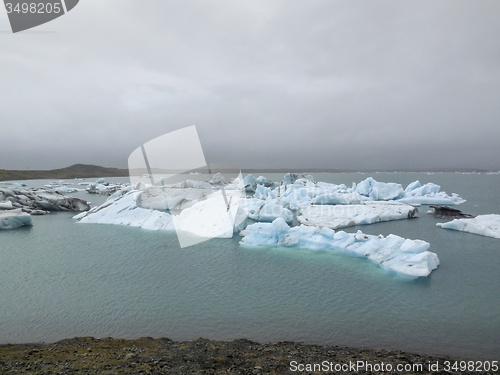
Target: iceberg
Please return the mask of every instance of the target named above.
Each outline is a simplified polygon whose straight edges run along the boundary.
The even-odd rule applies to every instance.
[[[449,229],[466,232],[500,239],[500,215],[496,214],[492,214],[488,215],[479,215],[474,218],[455,219],[449,222],[445,223],[437,223],[436,225],[444,229]]]
[[[86,185],[88,186],[86,190],[88,193],[93,194],[105,195],[110,196],[114,194],[116,192],[126,187],[126,185],[124,184],[118,184],[100,183],[98,184],[94,183],[88,184],[90,183],[80,183],[80,185]]]
[[[312,206],[310,206],[300,211],[300,215],[296,219],[302,224],[312,226],[326,227],[334,229],[349,227],[349,226],[370,224],[378,222],[413,218],[417,216],[418,210],[416,207],[392,201],[390,202],[372,202],[368,201],[361,205]]]
[[[0,188],[0,201],[10,201],[15,208],[20,208],[29,213],[33,211],[42,212],[41,210],[46,211],[85,211],[91,209],[87,202],[81,199],[72,197],[50,189],[40,189],[34,188],[21,190],[10,188],[11,189]]]
[[[311,205],[357,205],[372,201],[396,201],[406,204],[445,204],[454,205],[466,202],[456,194],[448,195],[444,192],[440,192],[440,186],[432,183],[421,186],[419,181],[412,182],[404,191],[401,184],[389,182],[378,182],[370,176],[358,184],[353,183],[352,187],[348,188],[343,184],[339,185],[323,182],[315,182],[312,177],[302,178],[294,174],[286,174],[280,186],[272,189],[262,186],[256,186],[254,197],[260,199],[278,198],[288,203],[289,209],[294,210],[304,209]]]
[[[8,201],[4,202],[0,202],[0,210],[10,210],[14,208],[11,201]]]
[[[428,183],[422,186],[418,180],[409,184],[405,190],[404,196],[398,200],[403,203],[414,204],[439,205],[456,205],[466,202],[461,197],[454,193],[450,196],[444,192],[440,192],[440,186],[432,183]]]
[[[256,221],[272,222],[274,220],[279,217],[283,218],[287,223],[292,223],[293,219],[293,213],[288,209],[284,207],[283,202],[277,199],[273,199],[263,200],[254,198],[252,199],[246,199],[246,208],[248,213],[248,217]]]
[[[344,205],[359,204],[367,199],[361,196],[360,194],[356,192],[350,193],[334,191],[330,191],[330,192],[322,194],[317,196],[311,200],[311,204],[318,205]]]
[[[75,216],[74,219],[78,219],[80,223],[112,224],[117,225],[123,225],[151,230],[175,230],[172,220],[171,215],[165,212],[149,209],[142,208],[138,206],[137,201],[141,194],[141,191],[128,191],[125,189],[114,194],[102,205],[95,207],[88,211]]]
[[[283,218],[279,218],[270,223],[258,223],[250,225],[240,233],[243,237],[240,243],[243,246],[253,247],[264,246],[279,246],[291,248],[305,248],[313,250],[321,249],[343,251],[358,256],[365,257],[377,264],[385,270],[394,272],[398,275],[407,278],[427,277],[439,264],[439,260],[436,254],[428,251],[430,244],[424,241],[407,239],[391,234],[386,237],[363,234],[360,230],[356,233],[336,232],[333,229],[307,226],[289,227]]]
[[[182,208],[178,200],[175,207],[170,206],[169,198],[165,198],[165,192],[172,194],[168,189],[164,190],[160,187],[151,187],[143,191],[134,190],[130,187],[119,191],[109,197],[105,203],[88,211],[73,217],[81,223],[87,223],[125,225],[150,230],[157,230],[176,231],[182,243],[184,234],[207,238],[231,238],[234,232],[238,232],[246,226],[247,213],[240,206],[241,196],[239,190],[230,190],[226,192],[227,205],[220,189],[205,196],[203,192],[196,192],[191,189],[183,190],[179,188],[179,194],[183,194],[183,199],[190,196],[192,199],[189,207],[185,208],[177,215],[160,210],[170,208]],[[185,183],[178,186],[186,186]],[[199,198],[205,200],[195,200]]]
[[[250,192],[255,192],[256,189],[258,184],[258,180],[251,174],[249,174],[239,183],[238,188],[241,189],[245,189],[245,191]]]
[[[15,209],[10,211],[0,212],[0,230],[5,229],[13,229],[18,228],[24,226],[32,226],[32,221],[31,216],[27,213],[23,212],[22,209]]]

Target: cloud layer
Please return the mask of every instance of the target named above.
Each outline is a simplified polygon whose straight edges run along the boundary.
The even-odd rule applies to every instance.
[[[31,31],[13,34],[4,13],[0,18],[0,92],[0,169],[58,168],[79,162],[126,168],[128,155],[139,145],[165,133],[196,124],[207,160],[231,162],[247,168],[301,168],[386,169],[478,168],[499,170],[498,149],[500,137],[500,50],[498,46],[500,2],[494,1],[356,1],[189,1],[84,0],[68,14]]]

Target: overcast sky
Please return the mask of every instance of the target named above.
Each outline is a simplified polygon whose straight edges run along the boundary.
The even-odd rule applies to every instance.
[[[0,169],[53,169],[81,163],[126,167],[129,154],[141,144],[176,129],[196,124],[207,161],[232,162],[243,168],[284,168],[398,169],[473,168],[500,170],[500,1],[380,1],[323,1],[163,0],[82,0],[71,12],[51,22],[25,32],[12,34],[5,9],[0,9]]]

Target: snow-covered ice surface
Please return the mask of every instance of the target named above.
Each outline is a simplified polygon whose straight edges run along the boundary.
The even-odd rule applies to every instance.
[[[491,214],[489,215],[480,215],[474,218],[462,219],[455,219],[449,222],[445,223],[437,223],[436,225],[444,229],[449,229],[466,232],[500,239],[500,215],[496,214]]]
[[[336,232],[333,229],[307,226],[289,227],[281,217],[270,223],[258,223],[250,225],[240,234],[244,237],[240,244],[244,246],[254,247],[259,246],[280,246],[292,248],[305,248],[313,250],[324,249],[343,251],[367,258],[386,270],[394,272],[400,276],[407,278],[427,277],[439,264],[439,260],[436,254],[428,251],[430,244],[424,241],[407,239],[391,234],[386,237],[363,234],[360,230],[356,233]]]
[[[348,205],[320,206],[314,205],[301,210],[300,214],[297,218],[300,223],[305,225],[312,226],[327,227],[335,229],[358,225],[372,224],[378,222],[405,219],[417,217],[418,209],[413,206],[400,203],[396,201],[390,201],[372,202],[368,201],[361,205]]]
[[[4,211],[4,212],[0,211],[0,230],[5,229],[13,229],[18,228],[24,226],[32,226],[32,221],[31,216],[27,213],[23,212],[22,209],[13,209],[15,210]]]

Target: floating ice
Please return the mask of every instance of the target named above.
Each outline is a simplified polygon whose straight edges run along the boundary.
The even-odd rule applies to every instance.
[[[462,219],[455,219],[449,222],[445,223],[437,223],[436,225],[444,229],[449,229],[466,232],[500,239],[500,215],[494,214],[488,215],[480,215],[474,218]]]
[[[27,213],[23,212],[22,209],[9,210],[11,211],[0,212],[0,230],[5,229],[13,229],[18,228],[24,226],[32,226],[32,221],[31,216]]]
[[[248,192],[255,192],[255,191],[257,187],[258,181],[252,174],[249,174],[239,183],[238,188],[240,189],[244,189]]]
[[[14,207],[30,211],[32,210],[40,212],[40,210],[51,211],[84,211],[90,209],[90,207],[87,202],[81,199],[72,197],[50,189],[22,189],[24,190],[9,188],[11,189],[0,188],[0,201],[10,201]]]
[[[461,197],[454,193],[450,196],[444,192],[440,192],[440,186],[432,183],[429,183],[422,186],[419,181],[415,181],[408,185],[408,186],[405,190],[404,195],[399,201],[403,203],[413,204],[440,205],[456,205],[466,202]]]
[[[263,200],[253,198],[255,199],[246,199],[246,208],[248,213],[248,217],[256,221],[272,222],[274,220],[279,217],[283,218],[286,222],[291,223],[293,220],[293,213],[288,209],[284,207],[282,202],[277,199],[273,199]]]
[[[127,191],[126,189],[118,192],[113,195],[102,205],[92,208],[91,210],[75,216],[74,218],[79,219],[79,223],[113,224],[118,225],[123,225],[151,230],[175,230],[170,214],[160,211],[142,208],[138,206],[137,201],[141,195],[141,191]]]
[[[14,206],[13,206],[11,201],[8,201],[4,202],[0,202],[0,210],[9,210],[14,208]]]
[[[124,225],[151,230],[159,230],[176,231],[182,241],[180,233],[208,238],[231,238],[234,232],[242,229],[246,224],[246,212],[241,209],[240,204],[241,197],[238,191],[226,191],[228,204],[226,204],[221,190],[213,192],[206,196],[191,189],[179,189],[182,199],[193,198],[190,207],[184,209],[176,216],[158,209],[172,209],[181,207],[178,200],[175,207],[171,207],[169,198],[165,198],[165,191],[159,187],[151,187],[143,191],[132,190],[130,188],[119,191],[114,194],[102,205],[74,217],[81,223],[90,223]],[[168,194],[172,195],[171,188],[166,188]],[[196,197],[205,199],[197,202]]]
[[[255,198],[265,199],[270,198],[279,198],[289,203],[290,210],[303,209],[312,204],[318,205],[359,204],[368,201],[397,201],[407,204],[441,204],[454,205],[466,202],[456,194],[448,195],[444,192],[440,192],[440,186],[430,183],[423,186],[417,181],[412,183],[404,190],[401,184],[378,182],[370,176],[358,184],[353,184],[352,188],[347,188],[344,184],[338,185],[322,182],[315,182],[310,178],[300,178],[296,175],[288,174],[284,177],[282,184],[273,190],[269,190],[257,187],[255,191]]]
[[[405,239],[392,234],[386,237],[363,234],[360,230],[356,233],[335,232],[334,229],[304,226],[290,228],[281,217],[270,223],[257,223],[249,226],[240,234],[244,237],[239,244],[252,247],[259,246],[277,246],[303,248],[314,250],[327,249],[343,251],[367,258],[376,263],[384,269],[394,272],[402,277],[413,278],[428,276],[439,264],[439,260],[436,254],[428,251],[430,245],[426,241]]]
[[[377,222],[404,219],[412,218],[417,216],[418,210],[416,207],[395,202],[372,202],[368,201],[361,205],[312,206],[302,210],[297,218],[300,223],[310,226],[328,227],[334,229],[342,228],[357,225],[371,224]]]

